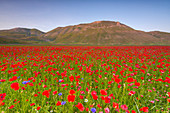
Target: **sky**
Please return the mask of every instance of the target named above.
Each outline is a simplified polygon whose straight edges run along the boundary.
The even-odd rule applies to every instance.
[[[131,27],[138,30],[147,31],[161,31],[170,32],[170,0],[0,0],[0,30],[5,29],[9,29],[17,27],[31,28],[35,28],[45,32],[47,32],[57,27],[62,27],[70,25],[76,25],[82,23],[88,23],[96,21],[106,20],[113,21],[118,21]]]

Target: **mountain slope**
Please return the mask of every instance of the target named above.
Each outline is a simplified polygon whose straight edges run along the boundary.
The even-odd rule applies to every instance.
[[[41,39],[37,38],[44,34],[44,32],[42,32],[39,30],[35,29],[19,28],[13,28],[15,29],[4,30],[0,30],[0,43],[35,43],[39,41],[41,41]]]
[[[49,40],[53,43],[58,44],[76,44],[95,45],[169,45],[170,43],[170,33],[158,32],[147,32],[135,30],[132,28],[123,24],[118,22],[108,21],[97,21],[95,22],[86,24],[82,24],[71,26],[63,27],[59,27],[51,31],[50,31],[43,35],[43,38],[47,40]]]
[[[8,30],[0,30],[0,43],[3,44],[10,43],[8,44],[13,44],[17,43],[22,44],[51,44],[72,45],[122,45],[170,45],[170,33],[163,32],[157,31],[147,32],[136,30],[126,25],[119,22],[109,21],[95,21],[95,22],[76,25],[56,28],[46,33],[40,31],[36,29],[18,28],[16,28]]]

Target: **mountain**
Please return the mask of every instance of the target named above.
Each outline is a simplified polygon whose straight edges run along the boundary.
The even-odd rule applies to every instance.
[[[44,34],[45,33],[41,31],[36,29],[19,28],[18,28],[13,28],[15,29],[4,30],[0,30],[0,42],[1,44],[8,43],[35,43],[41,41],[41,39],[39,39],[40,36]]]
[[[96,21],[94,22],[85,24],[81,24],[72,26],[63,27],[59,27],[55,29],[50,31],[43,35],[43,38],[47,40],[47,39],[56,44],[75,44],[94,45],[170,45],[170,33],[160,32],[157,31],[153,32],[147,32],[136,30],[126,25],[119,22],[109,21]]]
[[[38,30],[34,29],[17,28],[9,30],[6,30],[6,35],[3,35],[3,39],[9,39],[9,37],[11,37],[10,39],[17,39],[18,43],[38,43],[43,44],[45,43],[63,45],[170,45],[170,33],[163,32],[157,31],[147,32],[136,30],[126,25],[119,22],[109,21],[95,21],[95,22],[76,25],[63,27],[58,27],[46,33],[44,33]],[[1,37],[3,33],[4,34],[5,30],[1,30],[0,33],[0,43],[2,39]]]

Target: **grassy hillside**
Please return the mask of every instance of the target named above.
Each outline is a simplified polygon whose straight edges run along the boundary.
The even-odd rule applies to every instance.
[[[0,43],[3,44],[9,43],[30,44],[44,44],[44,43],[48,44],[69,45],[170,45],[170,33],[155,31],[151,32],[147,32],[136,30],[126,25],[119,22],[109,21],[96,21],[96,22],[81,24],[72,26],[60,27],[54,29],[46,33],[40,31],[36,29],[18,28],[16,28],[8,30],[1,30],[0,33]]]
[[[48,32],[42,36],[44,37],[42,38],[50,40],[52,43],[56,44],[71,44],[98,45],[166,45],[170,44],[170,34],[168,33],[161,32],[157,32],[153,34],[150,32],[145,32],[132,29],[132,28],[118,22],[106,21],[99,21],[95,22],[92,22],[94,23],[75,25],[75,26],[60,27]],[[159,35],[159,39],[158,37]]]

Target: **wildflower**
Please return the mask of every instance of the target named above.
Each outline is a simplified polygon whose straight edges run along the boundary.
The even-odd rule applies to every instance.
[[[96,91],[92,91],[91,94],[93,96],[97,94],[97,92]]]
[[[135,94],[137,92],[133,91],[130,91],[129,94],[131,96]]]
[[[91,108],[91,111],[94,113],[96,112],[96,108]]]
[[[119,109],[119,104],[114,102],[113,103],[113,108]]]
[[[61,102],[59,101],[55,104],[58,106],[62,105],[61,104]]]
[[[88,102],[88,99],[85,99],[84,102]]]
[[[75,95],[68,95],[67,100],[68,98],[68,102],[74,102],[75,100]]]
[[[35,104],[36,103],[32,103],[31,105],[30,103],[30,106],[34,106]]]
[[[133,82],[135,80],[132,78],[128,78],[127,81],[129,83]]]
[[[12,83],[11,86],[12,89],[17,90],[19,89],[19,83]]]
[[[83,107],[82,103],[78,103],[76,106],[80,111],[84,111],[84,107]]]
[[[47,86],[48,85],[44,85],[43,88],[46,88]]]
[[[94,100],[97,100],[98,98],[98,96],[96,95],[94,95],[92,96]]]
[[[66,101],[62,101],[61,104],[62,105],[66,104]]]
[[[127,105],[121,105],[121,108],[126,111],[128,109]]]
[[[105,111],[105,113],[109,113],[110,111],[110,109],[108,107],[104,109]]]
[[[136,113],[135,110],[132,110],[131,113]]]
[[[36,110],[40,110],[41,106],[40,106],[36,108],[38,109]]]
[[[72,94],[76,93],[74,92],[76,91],[71,89],[69,93]]]
[[[12,105],[8,108],[10,109],[14,108],[14,105]]]
[[[154,103],[154,101],[149,101],[152,103]]]
[[[46,90],[41,94],[47,97],[48,99],[50,94],[49,92],[50,91]]]
[[[0,94],[0,101],[3,101],[5,99],[6,93],[2,93],[4,94]]]
[[[53,95],[57,94],[57,91],[55,91],[54,90]]]
[[[170,102],[170,98],[166,100],[168,101],[169,102]]]
[[[17,79],[17,76],[13,76],[13,77],[9,79],[9,81],[13,81]]]
[[[85,97],[81,95],[80,94],[79,98],[82,99]]]
[[[143,107],[138,110],[145,112],[148,112],[148,107]]]
[[[23,81],[22,84],[26,84],[30,82],[31,81]]]
[[[69,78],[71,82],[74,80],[74,76],[72,74]]]
[[[85,94],[85,92],[84,91],[80,91],[81,94]]]
[[[1,79],[0,82],[5,82],[6,80],[5,79]]]
[[[5,104],[1,99],[0,101],[0,106],[6,105]]]
[[[100,93],[103,95],[107,95],[107,91],[103,89],[99,91],[101,92]]]
[[[37,97],[38,95],[39,94],[34,94],[34,97]]]
[[[63,94],[61,93],[57,94],[60,96]]]

